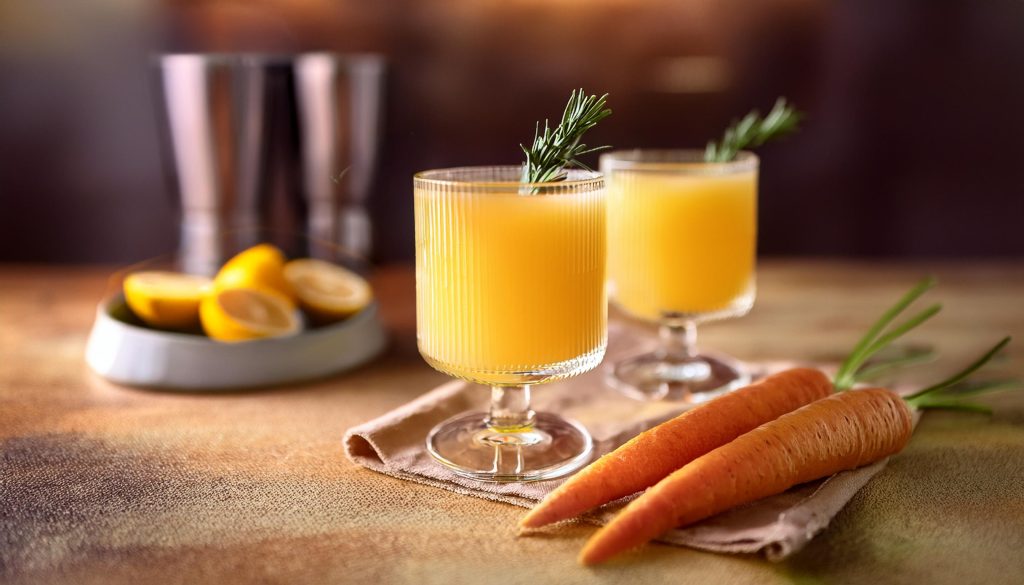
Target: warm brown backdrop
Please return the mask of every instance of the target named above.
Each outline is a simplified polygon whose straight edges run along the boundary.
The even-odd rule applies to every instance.
[[[0,260],[129,262],[175,248],[175,212],[164,186],[148,56],[155,50],[292,51],[320,49],[381,52],[390,62],[382,161],[372,203],[378,260],[407,259],[412,254],[410,173],[427,167],[518,161],[518,142],[529,141],[535,119],[556,115],[570,87],[610,92],[615,115],[593,133],[590,141],[620,146],[699,146],[751,106],[768,107],[776,95],[787,94],[809,113],[801,135],[763,150],[761,249],[764,254],[963,257],[1024,255],[1019,223],[1024,214],[1024,108],[1024,4],[1016,0],[926,0],[847,2],[816,0],[202,0],[55,3],[12,0],[0,10]]]

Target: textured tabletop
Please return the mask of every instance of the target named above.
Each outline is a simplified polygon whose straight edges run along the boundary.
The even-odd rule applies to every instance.
[[[656,544],[599,568],[583,569],[573,559],[592,527],[576,524],[542,537],[516,538],[515,526],[522,509],[389,478],[355,466],[343,457],[340,440],[345,428],[385,413],[446,379],[422,363],[415,349],[414,284],[411,267],[380,269],[374,281],[393,341],[387,354],[373,364],[335,378],[300,386],[220,394],[174,394],[117,387],[93,376],[83,362],[84,343],[109,271],[97,268],[0,266],[0,583],[451,583],[491,581],[504,584],[623,583],[1020,583],[1024,575],[1024,391],[988,397],[996,416],[927,413],[910,446],[852,500],[827,530],[791,560],[776,565],[755,557],[723,556]],[[818,261],[765,263],[760,267],[758,301],[749,317],[702,327],[700,343],[749,359],[838,359],[883,307],[926,272],[937,274],[942,284],[930,296],[945,303],[945,312],[912,339],[937,345],[945,354],[940,364],[919,369],[922,380],[938,377],[1007,333],[1017,337],[1001,370],[1024,376],[1024,264],[879,265]]]

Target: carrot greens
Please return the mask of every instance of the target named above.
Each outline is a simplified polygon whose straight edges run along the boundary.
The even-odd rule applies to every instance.
[[[961,398],[1020,386],[1020,380],[1003,380],[971,383],[967,381],[968,377],[988,363],[1011,341],[1011,337],[1007,336],[965,368],[945,379],[905,397],[906,401],[912,406],[923,409],[947,409],[991,412],[986,406],[971,403],[961,402]]]
[[[914,365],[930,362],[936,359],[937,354],[931,346],[923,345],[911,345],[904,347],[895,347],[891,346],[880,352],[870,359],[857,371],[856,381],[866,383],[874,383],[886,377],[890,372]]]
[[[884,349],[896,339],[929,319],[941,310],[941,305],[934,305],[884,335],[881,335],[899,315],[926,292],[938,283],[933,277],[927,277],[918,283],[891,307],[883,313],[879,319],[858,342],[840,367],[835,378],[835,386],[837,390],[845,390],[851,388],[858,380],[857,375],[858,371],[870,357]]]
[[[874,379],[883,373],[912,364],[930,360],[935,355],[929,350],[920,350],[873,363],[869,361],[873,356],[888,349],[893,342],[938,314],[943,306],[934,304],[898,325],[892,326],[893,322],[914,302],[936,285],[937,281],[932,277],[927,277],[918,283],[882,315],[859,341],[837,371],[834,381],[837,391],[848,390],[858,383]],[[966,367],[948,378],[905,397],[910,406],[922,409],[950,409],[986,412],[986,407],[959,401],[964,397],[1017,386],[1021,383],[1016,380],[1001,380],[996,383],[982,382],[969,383],[966,379],[992,360],[1012,339],[1007,336]]]

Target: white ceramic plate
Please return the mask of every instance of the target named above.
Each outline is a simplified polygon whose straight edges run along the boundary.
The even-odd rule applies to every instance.
[[[376,302],[342,322],[283,338],[275,338],[237,343],[220,343],[198,335],[157,331],[132,324],[123,316],[127,314],[123,296],[115,295],[100,304],[86,348],[86,361],[93,370],[106,379],[119,384],[182,391],[224,390],[276,385],[320,378],[353,368],[370,360],[379,354],[386,344],[386,334],[377,316]]]

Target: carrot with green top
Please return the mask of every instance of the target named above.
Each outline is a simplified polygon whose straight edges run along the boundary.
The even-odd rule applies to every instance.
[[[703,520],[728,509],[785,491],[795,485],[866,465],[898,452],[909,442],[913,430],[911,408],[939,408],[979,411],[985,408],[960,400],[966,395],[1007,387],[1006,381],[977,384],[958,394],[956,388],[1002,350],[1011,340],[1007,337],[961,371],[944,380],[905,397],[883,388],[841,391],[854,384],[869,356],[939,311],[931,309],[883,333],[895,317],[910,304],[906,297],[886,313],[858,344],[837,375],[839,393],[789,412],[699,457],[663,479],[631,503],[587,542],[578,560],[584,564],[597,564],[620,552],[647,542],[668,530]]]
[[[532,529],[577,516],[594,508],[649,487],[689,462],[763,424],[832,393],[833,385],[825,375],[814,369],[797,368],[781,372],[744,388],[721,396],[643,433],[588,466],[553,491],[519,522],[521,528]],[[942,306],[934,305],[888,331],[886,329],[896,317],[935,284],[935,279],[927,278],[917,284],[880,318],[856,346],[837,374],[837,389],[844,389],[857,381],[857,374],[866,361],[904,334],[937,314]],[[876,372],[892,363],[874,365],[871,370]]]

